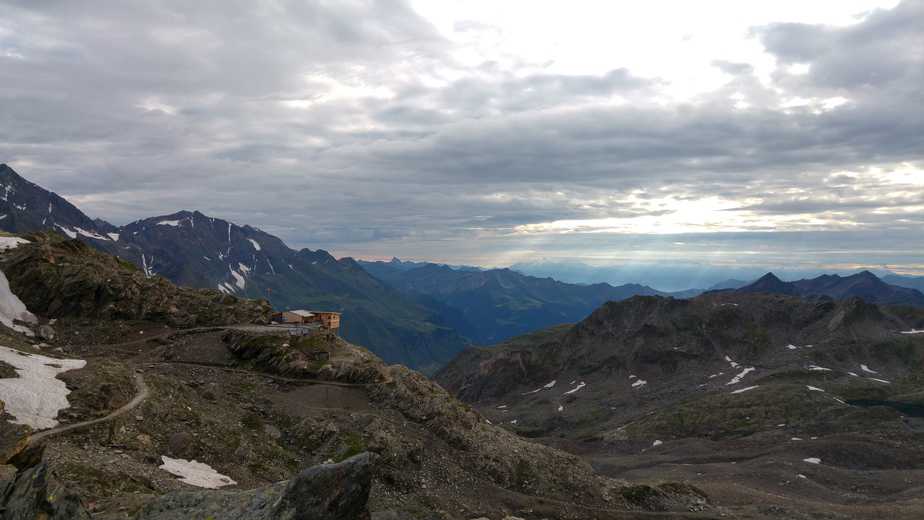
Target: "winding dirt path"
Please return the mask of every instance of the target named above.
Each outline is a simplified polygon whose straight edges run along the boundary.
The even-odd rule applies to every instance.
[[[139,405],[150,395],[150,391],[141,374],[137,373],[134,376],[135,385],[138,392],[131,401],[103,417],[71,424],[63,425],[50,429],[42,431],[29,437],[28,442],[29,445],[34,445],[49,437],[70,431],[110,421],[123,415],[134,409]]]

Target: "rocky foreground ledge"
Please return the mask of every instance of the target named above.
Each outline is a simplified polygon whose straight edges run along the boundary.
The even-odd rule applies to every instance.
[[[192,518],[234,520],[361,520],[369,518],[367,506],[372,479],[373,454],[362,453],[336,464],[323,464],[306,469],[290,480],[248,491],[196,491],[168,493],[149,503],[134,517],[138,520],[187,520]],[[87,520],[91,517],[83,508],[78,496],[70,492],[64,484],[56,481],[50,473],[47,464],[43,462],[18,473],[11,479],[0,482],[0,517],[7,520]]]

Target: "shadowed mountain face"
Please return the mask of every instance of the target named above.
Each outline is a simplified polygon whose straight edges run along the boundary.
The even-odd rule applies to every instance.
[[[661,293],[649,287],[633,284],[615,287],[608,284],[578,285],[560,282],[552,279],[528,276],[509,269],[465,270],[437,264],[422,264],[406,270],[401,262],[367,262],[361,263],[368,271],[410,296],[429,299],[458,312],[465,320],[455,324],[462,334],[480,344],[491,344],[528,332],[563,323],[572,323],[583,319],[604,302],[621,300],[637,295],[656,295]]]
[[[534,390],[556,379],[556,390],[566,390],[566,380],[579,379],[588,382],[599,380],[597,387],[579,391],[583,394],[620,395],[633,388],[629,374],[645,380],[646,394],[666,386],[707,383],[703,388],[721,388],[737,372],[736,368],[757,364],[768,366],[792,363],[823,364],[835,361],[849,371],[860,371],[859,364],[890,364],[903,376],[920,361],[915,349],[924,337],[901,333],[924,328],[924,311],[903,307],[880,307],[855,298],[841,301],[812,301],[791,297],[762,294],[713,293],[690,300],[638,296],[624,301],[607,303],[577,325],[558,327],[515,338],[493,348],[468,349],[437,374],[436,380],[470,403],[514,397],[517,391]],[[724,371],[724,376],[709,382],[708,376]]]
[[[558,327],[512,339],[495,347],[466,350],[437,374],[436,380],[446,389],[478,408],[489,420],[524,435],[580,453],[610,475],[683,478],[740,504],[763,503],[754,498],[770,491],[789,500],[774,513],[781,518],[810,518],[836,508],[842,518],[874,518],[871,509],[886,501],[907,519],[919,510],[912,499],[924,478],[924,453],[919,446],[924,427],[924,310],[903,306],[877,306],[856,298],[809,300],[782,295],[720,292],[685,300],[646,296],[605,304],[577,325]],[[747,518],[765,518],[757,507]]]
[[[119,228],[105,222],[91,219],[61,197],[25,180],[5,165],[0,167],[0,216],[0,230],[20,233],[51,230],[75,238],[134,263],[148,276],[162,276],[175,283],[193,287],[216,289],[226,294],[248,298],[265,298],[278,309],[313,308],[343,312],[342,333],[346,339],[366,345],[388,362],[396,362],[427,371],[442,365],[467,344],[466,340],[447,324],[457,321],[451,309],[432,309],[403,295],[367,273],[352,258],[337,260],[324,250],[291,250],[279,238],[249,226],[241,226],[197,212],[186,211],[140,220]]]
[[[924,292],[924,276],[907,276],[891,274],[882,277],[882,280],[887,283],[898,286],[915,289]]]
[[[46,190],[26,180],[5,164],[0,164],[0,229],[15,233],[25,233],[43,230],[55,230],[72,238],[79,236],[111,239],[105,234],[114,231],[114,227],[104,222],[91,220],[77,208],[55,193]]]
[[[837,299],[859,297],[871,303],[887,305],[910,305],[924,308],[924,293],[912,288],[888,284],[867,270],[849,276],[823,275],[816,278],[787,282],[782,281],[772,273],[768,273],[753,283],[736,290],[741,293],[763,293],[802,296],[825,296]]]

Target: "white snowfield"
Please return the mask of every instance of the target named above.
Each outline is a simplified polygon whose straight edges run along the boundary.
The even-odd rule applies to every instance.
[[[13,423],[27,425],[36,430],[51,428],[58,424],[56,417],[60,411],[69,407],[67,396],[70,392],[63,381],[56,377],[59,373],[82,368],[86,365],[86,361],[74,359],[59,359],[38,355],[25,353],[5,347],[0,347],[0,360],[14,367],[19,377],[0,379],[0,400],[4,401],[8,413],[14,417]]]
[[[816,457],[808,457],[810,458],[803,459],[803,461],[808,463],[815,464],[819,464],[821,463],[821,459]]]
[[[815,365],[810,365],[806,368],[811,371],[832,371],[832,369]]]
[[[648,381],[638,378],[630,385],[634,388],[638,388],[646,385]]]
[[[826,391],[820,388],[808,385],[806,385],[806,388],[810,391],[824,392]]]
[[[259,243],[256,240],[252,239],[247,239],[253,246],[254,247],[256,251],[261,251],[261,247]]]
[[[227,476],[220,474],[207,464],[201,463],[194,460],[176,459],[165,456],[161,456],[163,463],[159,468],[179,477],[181,482],[194,486],[211,489],[215,489],[226,486],[237,484],[234,480]]]
[[[156,225],[166,226],[177,227],[179,226],[180,220],[165,220],[163,221],[157,222]]]
[[[4,251],[16,248],[20,245],[25,243],[29,243],[29,241],[25,239],[18,237],[0,237],[0,251]]]
[[[875,374],[878,373],[878,372],[871,369],[866,365],[865,364],[861,364],[860,366],[861,370],[867,373]]]
[[[902,331],[899,333],[903,334],[910,335],[920,334],[924,334],[924,330],[920,330],[912,328],[911,330],[907,331]]]
[[[731,394],[738,394],[746,392],[755,389],[759,387],[759,385],[754,385],[756,386],[752,386],[736,390],[731,392]]]
[[[4,273],[0,269],[0,323],[16,331],[29,336],[34,335],[31,329],[23,325],[14,323],[14,319],[26,323],[37,323],[37,318],[27,309],[25,305],[10,289],[9,282]]]
[[[586,386],[585,382],[581,381],[576,387],[568,391],[564,392],[563,396],[564,395],[566,395],[573,394],[580,390]]]

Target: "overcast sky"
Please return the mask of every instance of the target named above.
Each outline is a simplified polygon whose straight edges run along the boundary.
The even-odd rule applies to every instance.
[[[62,194],[92,216],[119,223],[190,208],[276,233],[294,247],[324,248],[339,256],[392,257],[493,265],[549,259],[599,263],[692,262],[849,268],[868,265],[924,273],[924,0],[633,1],[531,0],[128,1],[0,0],[0,158],[29,179]]]

